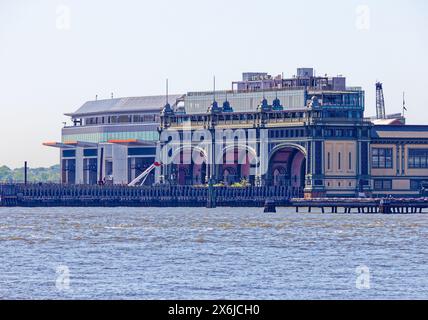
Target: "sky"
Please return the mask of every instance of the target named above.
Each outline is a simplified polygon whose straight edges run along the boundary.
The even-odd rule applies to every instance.
[[[406,96],[407,122],[411,124],[428,124],[428,113],[425,109],[425,96],[428,91],[428,2],[424,0],[355,0],[294,1],[274,0],[166,0],[146,1],[118,0],[114,1],[98,0],[0,0],[0,166],[21,167],[26,159],[31,167],[49,166],[60,162],[58,149],[41,146],[44,141],[60,141],[62,123],[69,120],[63,113],[75,111],[87,100],[109,98],[113,91],[114,97],[164,94],[165,78],[169,79],[170,93],[177,93],[211,89],[214,74],[219,89],[231,88],[231,81],[240,79],[242,72],[255,71],[292,76],[298,67],[314,67],[317,74],[346,75],[348,86],[362,86],[366,93],[366,115],[375,115],[375,81],[383,82],[387,113],[401,113],[403,90]]]

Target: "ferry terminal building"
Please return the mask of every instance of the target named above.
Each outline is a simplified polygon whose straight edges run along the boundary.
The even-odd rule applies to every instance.
[[[299,68],[296,75],[290,78],[281,76],[273,77],[265,73],[244,73],[241,81],[232,82],[232,90],[199,92],[190,92],[178,95],[135,97],[88,101],[75,112],[66,114],[71,117],[72,125],[62,128],[62,141],[43,143],[47,146],[60,148],[62,184],[88,184],[107,183],[124,185],[136,178],[160,157],[160,150],[172,141],[161,139],[170,132],[178,133],[181,137],[199,130],[227,130],[251,133],[256,147],[246,150],[246,159],[238,159],[242,146],[234,144],[212,154],[216,148],[199,150],[197,143],[177,146],[174,156],[181,159],[198,150],[206,161],[195,163],[168,163],[153,170],[145,181],[145,185],[160,184],[204,185],[210,181],[231,185],[244,179],[253,185],[288,186],[294,196],[317,197],[355,197],[363,193],[368,196],[379,196],[414,197],[420,194],[422,184],[428,181],[428,126],[406,124],[401,114],[375,120],[364,117],[364,91],[358,87],[347,87],[345,77],[315,76],[312,68]],[[252,164],[249,158],[258,156],[261,149],[267,150],[267,167],[265,171],[251,170]],[[225,157],[226,153],[236,154],[231,161],[207,161]]]

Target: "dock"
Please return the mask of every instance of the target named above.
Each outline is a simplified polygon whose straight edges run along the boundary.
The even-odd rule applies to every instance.
[[[240,188],[232,187],[220,187],[174,186],[167,185],[146,187],[83,185],[41,184],[0,184],[0,207],[210,207],[264,207],[266,212],[276,212],[276,207],[292,207],[297,212],[344,213],[368,213],[401,214],[424,213],[428,207],[428,198],[323,198],[307,199],[303,198],[301,190],[291,190],[286,187],[279,186],[251,187]]]

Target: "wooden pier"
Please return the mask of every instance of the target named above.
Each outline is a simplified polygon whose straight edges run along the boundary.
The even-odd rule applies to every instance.
[[[244,188],[224,187],[168,186],[139,187],[117,186],[43,184],[0,184],[0,206],[11,207],[17,206],[26,207],[116,207],[120,206],[133,207],[211,207],[264,207],[266,212],[275,212],[277,207],[294,207],[296,212],[345,213],[383,213],[387,214],[402,213],[424,213],[424,209],[428,208],[428,198],[405,198],[401,199],[391,198],[378,199],[358,198],[332,198],[306,199],[302,198],[302,190],[296,190],[281,186],[275,187],[248,187]]]
[[[399,213],[424,213],[424,209],[428,208],[428,198],[348,198],[326,198],[324,199],[292,199],[291,206],[295,207],[296,213],[300,210],[305,209],[308,213],[318,209],[322,213],[382,213],[386,214]]]

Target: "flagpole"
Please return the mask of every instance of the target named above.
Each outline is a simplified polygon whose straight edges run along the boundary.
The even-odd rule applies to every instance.
[[[405,93],[403,90],[403,98],[402,113],[404,119],[405,111],[406,110],[407,110],[405,106]]]

